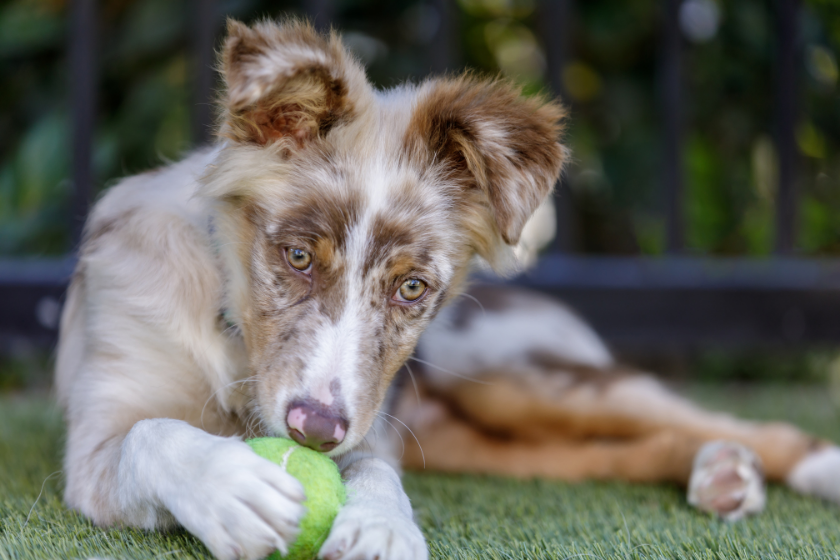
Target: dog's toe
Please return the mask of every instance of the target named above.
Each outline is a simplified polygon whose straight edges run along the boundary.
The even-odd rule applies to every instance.
[[[381,511],[349,507],[340,513],[327,540],[319,553],[319,558],[326,560],[428,560],[428,553],[424,537],[413,520],[396,515],[384,515]]]
[[[749,514],[760,512],[764,506],[766,497],[763,472],[759,458],[752,450],[736,442],[728,441],[714,441],[706,444],[699,450],[695,458],[688,490],[688,502],[699,509],[713,513],[728,521],[735,521]]]

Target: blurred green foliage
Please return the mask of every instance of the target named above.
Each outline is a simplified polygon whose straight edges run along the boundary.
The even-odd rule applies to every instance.
[[[457,34],[452,65],[507,75],[534,92],[558,82],[573,112],[568,139],[576,158],[568,173],[579,250],[598,253],[659,254],[664,248],[663,196],[660,178],[661,146],[657,69],[661,1],[592,0],[576,2],[572,19],[564,27],[570,55],[558,77],[547,75],[540,6],[536,0],[461,0],[451,3],[451,22]],[[684,27],[686,238],[690,251],[706,254],[763,255],[772,250],[777,157],[773,142],[773,87],[776,38],[772,0],[685,0],[705,27]],[[0,8],[0,255],[57,255],[70,250],[69,223],[71,130],[68,86],[73,78],[67,64],[68,4],[67,0],[8,0]],[[194,3],[163,0],[100,0],[99,73],[94,161],[96,189],[102,189],[116,179],[174,159],[190,148],[191,76],[189,44]],[[797,245],[802,253],[840,254],[840,95],[837,60],[840,53],[840,4],[834,0],[807,0],[802,4],[800,98],[798,189],[802,193]],[[431,43],[442,18],[435,5],[422,0],[336,0],[336,20],[349,46],[364,60],[374,83],[385,88],[405,79],[419,79],[434,67]],[[303,0],[283,3],[264,0],[219,1],[219,26],[225,14],[245,20],[303,13]]]

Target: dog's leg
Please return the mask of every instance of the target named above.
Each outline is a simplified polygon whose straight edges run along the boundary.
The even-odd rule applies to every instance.
[[[551,476],[570,479],[608,477],[636,480],[673,480],[686,484],[693,471],[691,487],[698,506],[730,504],[732,495],[760,487],[761,474],[752,453],[757,453],[770,479],[785,481],[799,491],[815,494],[840,503],[840,450],[784,423],[754,423],[703,409],[675,395],[649,377],[617,367],[607,349],[588,325],[558,302],[539,294],[503,287],[485,286],[475,290],[428,330],[418,348],[428,394],[422,406],[415,405],[415,395],[405,395],[399,414],[418,435],[431,466],[514,474]],[[448,430],[459,443],[437,446]],[[742,507],[761,502],[758,495],[755,500],[743,499]],[[521,458],[506,454],[511,449],[523,454]],[[720,439],[730,443],[702,447]],[[419,464],[419,455],[413,452],[413,465]]]
[[[670,480],[687,485],[695,467],[698,506],[735,518],[764,504],[761,486],[762,471],[749,450],[756,452],[769,480],[785,481],[797,490],[840,502],[840,450],[785,423],[758,423],[741,420],[725,414],[709,412],[673,394],[651,378],[637,375],[615,375],[604,371],[604,380],[571,383],[555,373],[525,369],[519,372],[489,373],[474,382],[450,382],[443,393],[438,386],[423,406],[411,411],[415,395],[405,395],[401,413],[418,437],[430,467],[527,476],[542,476],[573,480],[584,478],[614,478],[632,481]],[[700,453],[704,444],[720,440],[733,441],[715,452]],[[408,454],[411,466],[418,466],[417,452]],[[734,510],[732,496],[738,496]]]
[[[120,415],[100,416],[89,415],[84,422],[70,422],[65,468],[67,477],[66,500],[71,507],[79,510],[99,525],[120,525],[144,528],[167,528],[179,523],[204,542],[215,556],[222,559],[261,558],[275,550],[285,551],[297,534],[299,520],[303,514],[303,491],[298,481],[278,466],[258,456],[242,440],[212,435],[181,420],[165,419],[147,419],[138,421],[125,432],[108,419],[127,418],[124,409]]]
[[[810,453],[829,445],[785,423],[758,423],[739,419],[727,414],[707,411],[668,390],[654,379],[641,375],[613,375],[605,371],[603,379],[570,380],[557,371],[548,372],[531,369],[517,371],[493,372],[480,377],[480,383],[463,382],[453,383],[439,396],[483,430],[527,440],[614,438],[642,438],[672,431],[697,442],[725,439],[737,441],[753,449],[759,455],[770,480],[785,480],[796,465]]]
[[[387,426],[382,422],[377,422],[372,430],[379,433],[375,444],[370,445],[371,452],[354,452],[342,458],[339,463],[347,487],[348,501],[337,516],[330,534],[320,552],[320,557],[328,560],[351,559],[368,560],[385,559],[426,560],[428,556],[425,540],[413,517],[409,499],[403,490],[392,451],[392,440],[383,438]]]
[[[636,438],[611,440],[564,438],[559,432],[556,437],[536,439],[516,438],[489,432],[459,413],[454,413],[448,404],[436,399],[424,397],[420,407],[403,408],[398,412],[417,438],[417,446],[408,438],[403,463],[407,468],[509,475],[520,477],[540,477],[573,481],[589,479],[618,479],[636,482],[671,481],[686,482],[691,471],[691,462],[703,441],[671,431],[663,431]]]
[[[751,451],[732,442],[716,442],[705,445],[702,439],[674,431],[664,430],[636,438],[612,440],[604,439],[567,439],[557,438],[540,440],[506,439],[491,435],[453,414],[440,401],[426,400],[422,407],[405,416],[418,438],[419,446],[408,446],[404,462],[408,468],[425,468],[453,472],[472,472],[531,477],[535,476],[573,481],[588,479],[615,479],[633,482],[655,482],[670,481],[685,484],[691,475],[692,487],[688,500],[694,505],[732,520],[762,510],[765,501],[762,474]]]

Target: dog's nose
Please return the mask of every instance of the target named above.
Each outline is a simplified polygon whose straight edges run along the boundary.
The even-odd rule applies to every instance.
[[[300,444],[318,451],[326,452],[332,450],[342,442],[346,434],[348,423],[346,419],[323,406],[306,401],[296,401],[290,406],[287,418],[287,424],[290,437]]]

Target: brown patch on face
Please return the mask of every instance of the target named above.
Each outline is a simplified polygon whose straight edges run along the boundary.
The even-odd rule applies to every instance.
[[[412,229],[410,225],[399,223],[395,220],[379,214],[374,220],[371,230],[371,237],[369,241],[365,260],[362,271],[363,277],[367,277],[374,267],[388,257],[389,253],[396,249],[410,247],[418,243],[420,237],[420,233]],[[392,262],[387,266],[392,269],[396,263]]]
[[[447,218],[447,210],[425,197],[422,189],[415,184],[407,184],[395,192],[387,204],[387,208],[375,216],[370,227],[362,270],[363,279],[376,275],[385,289],[393,293],[403,281],[416,277],[425,282],[431,291],[439,291],[443,286],[437,280],[438,274],[434,269],[436,265],[435,260],[439,259],[460,265],[461,254],[466,247],[459,247],[462,237],[453,221]]]
[[[351,118],[354,112],[348,85],[347,72],[358,71],[348,59],[337,36],[326,37],[319,34],[307,23],[291,22],[281,26],[265,22],[250,28],[231,19],[228,23],[228,34],[222,54],[221,65],[227,88],[225,124],[222,134],[234,141],[264,145],[283,138],[291,139],[299,148],[316,137],[324,137],[335,124]]]
[[[275,222],[277,232],[271,240],[277,243],[301,242],[313,248],[320,243],[324,243],[320,248],[328,251],[327,255],[316,254],[328,260],[337,252],[342,252],[346,249],[347,235],[359,220],[363,204],[362,198],[354,191],[338,194],[324,189],[310,188],[306,194],[295,198],[297,199]]]
[[[286,284],[302,285],[308,282],[305,297],[310,298],[316,303],[317,309],[333,322],[338,322],[347,298],[346,260],[345,255],[348,234],[358,221],[363,200],[353,191],[339,195],[318,189],[312,189],[311,193],[289,208],[276,222],[276,234],[269,240],[274,246],[273,254],[277,261],[274,267],[281,290]],[[312,255],[312,269],[308,276],[291,269],[286,260],[287,248],[298,248],[309,251]]]
[[[409,156],[440,168],[447,177],[467,190],[478,189],[484,194],[499,232],[506,243],[516,244],[526,221],[550,191],[559,176],[565,157],[564,150],[558,142],[566,112],[559,104],[536,97],[524,98],[518,88],[500,80],[482,80],[466,75],[458,78],[434,80],[426,83],[419,91],[419,102],[414,112],[405,136],[405,149]]]

